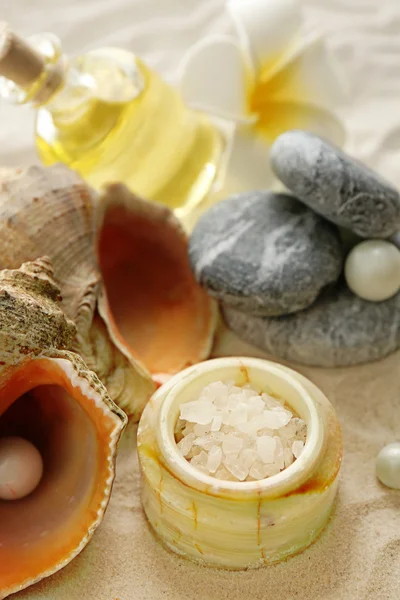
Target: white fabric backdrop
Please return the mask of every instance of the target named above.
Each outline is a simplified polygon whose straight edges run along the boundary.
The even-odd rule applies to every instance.
[[[348,149],[377,168],[400,186],[400,22],[400,1],[394,0],[303,0],[307,20],[325,29],[330,44],[349,75],[351,90],[348,102],[340,111],[346,122],[350,135]],[[175,80],[177,66],[182,55],[188,47],[209,32],[229,32],[231,24],[224,11],[223,0],[0,0],[0,18],[9,21],[15,29],[25,34],[48,30],[59,35],[67,53],[76,54],[83,50],[103,45],[118,45],[134,51],[171,81]],[[28,164],[36,159],[33,144],[33,113],[28,107],[4,106],[0,106],[0,164]]]

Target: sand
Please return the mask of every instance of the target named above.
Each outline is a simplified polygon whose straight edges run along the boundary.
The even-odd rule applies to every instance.
[[[15,600],[303,600],[400,600],[400,492],[389,491],[377,482],[374,472],[375,456],[383,445],[400,438],[400,353],[368,366],[334,370],[298,368],[322,388],[337,410],[343,429],[345,450],[337,506],[330,525],[319,540],[307,551],[283,564],[253,572],[233,573],[201,568],[167,552],[156,541],[147,525],[140,503],[140,484],[135,446],[136,426],[130,425],[122,442],[118,463],[118,474],[112,499],[104,522],[85,551],[69,566],[51,578],[15,596]],[[308,20],[324,27],[334,50],[349,74],[349,97],[339,110],[349,129],[348,149],[400,186],[400,3],[395,0],[303,0]],[[1,15],[23,32],[58,31],[68,52],[99,45],[114,44],[134,49],[172,81],[176,73],[174,67],[185,49],[208,32],[226,32],[230,29],[220,0],[39,0],[16,0],[9,2],[2,0]],[[27,109],[1,106],[0,164],[28,164],[36,161],[31,136],[33,116]],[[221,332],[215,351],[216,355],[233,354],[260,355],[255,350],[239,342],[230,333]]]
[[[342,425],[345,449],[337,505],[329,526],[315,544],[301,554],[279,565],[248,572],[224,572],[198,566],[175,556],[160,545],[151,532],[141,508],[140,499],[140,481],[135,447],[137,426],[130,424],[122,442],[118,462],[118,474],[111,502],[104,522],[85,551],[60,573],[15,596],[15,600],[239,600],[251,600],[399,600],[400,593],[400,492],[391,491],[379,484],[375,477],[375,457],[382,445],[400,438],[400,379],[398,372],[400,353],[367,366],[333,370],[297,367],[299,371],[313,380],[327,395],[335,407]],[[262,355],[254,349],[241,343],[231,334],[224,331],[220,335],[214,354]]]

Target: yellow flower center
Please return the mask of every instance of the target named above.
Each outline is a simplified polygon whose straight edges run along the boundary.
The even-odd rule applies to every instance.
[[[250,114],[258,116],[253,126],[254,132],[264,138],[271,144],[282,132],[296,128],[305,128],[306,122],[306,114],[300,107],[306,102],[307,92],[304,85],[300,84],[298,75],[299,65],[297,60],[279,69],[287,54],[287,49],[285,53],[269,60],[263,65],[255,79],[248,75],[247,82],[247,109]]]

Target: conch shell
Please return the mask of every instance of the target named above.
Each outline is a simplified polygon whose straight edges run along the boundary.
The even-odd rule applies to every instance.
[[[58,303],[60,292],[54,282],[50,261],[45,258],[22,265],[19,270],[4,270],[0,272],[0,436],[17,435],[29,440],[40,450],[44,463],[44,474],[38,487],[28,496],[18,501],[0,501],[0,599],[5,597],[30,585],[62,568],[82,550],[101,521],[108,502],[114,477],[114,462],[117,443],[126,422],[126,416],[113,402],[97,376],[89,370],[79,356],[63,349],[71,346],[76,331],[74,323],[66,318]]]
[[[63,311],[76,324],[77,332],[71,347],[102,380],[114,401],[130,415],[138,418],[145,404],[155,389],[158,373],[172,374],[207,357],[211,347],[216,321],[216,307],[195,282],[188,263],[186,238],[179,224],[168,209],[137,198],[122,185],[110,185],[100,197],[83,182],[77,174],[61,164],[49,168],[32,167],[22,171],[0,174],[0,268],[17,268],[24,262],[48,255],[53,263],[55,277],[61,289]]]

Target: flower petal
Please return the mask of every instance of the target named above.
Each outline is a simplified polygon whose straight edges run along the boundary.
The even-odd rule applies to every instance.
[[[290,101],[276,103],[272,102],[268,105],[255,126],[255,130],[260,134],[271,144],[283,132],[293,129],[299,129],[309,131],[326,139],[341,148],[344,146],[346,136],[344,124],[330,111],[310,104],[305,104]]]
[[[225,133],[227,133],[227,150],[222,169],[221,176],[214,189],[201,204],[183,218],[185,229],[190,232],[201,215],[217,202],[237,193],[259,189],[282,189],[282,184],[278,181],[271,168],[269,159],[270,147],[266,140],[256,135],[249,126],[239,125],[235,127],[227,127]]]
[[[227,7],[233,19],[243,47],[250,51],[257,71],[273,61],[275,61],[288,50],[295,39],[302,23],[300,7],[298,0],[228,0]]]
[[[210,36],[194,45],[185,56],[180,67],[180,83],[181,91],[184,101],[191,107],[228,119],[247,122],[253,120],[246,113],[246,93],[247,87],[252,79],[252,69],[241,48],[235,40],[227,36]]]
[[[275,177],[270,167],[269,160],[270,145],[264,139],[256,135],[248,126],[237,126],[230,151],[229,161],[227,165],[225,181],[223,187],[223,192],[225,196],[235,193],[257,189],[263,189],[271,187]]]
[[[260,73],[251,104],[254,110],[259,110],[262,103],[262,98],[275,102],[286,101],[308,103],[326,108],[334,108],[344,100],[348,86],[344,76],[322,37],[311,35],[295,44],[296,45],[273,70],[265,70]],[[255,99],[258,94],[259,100]]]

